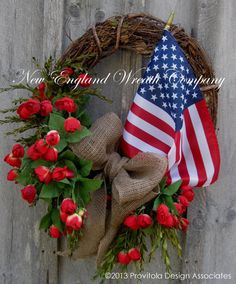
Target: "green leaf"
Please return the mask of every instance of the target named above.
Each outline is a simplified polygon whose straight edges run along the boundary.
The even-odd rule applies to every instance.
[[[92,134],[91,133],[85,126],[82,130],[77,130],[73,133],[69,134],[68,133],[66,138],[67,142],[72,143],[77,143],[79,142],[84,138]]]
[[[67,140],[66,142],[65,138],[61,138],[59,144],[58,143],[55,147],[58,151],[59,153],[64,150],[64,149],[67,145]]]
[[[39,229],[45,229],[45,230],[49,228],[51,226],[52,222],[51,216],[51,212],[48,213],[44,216],[42,218],[40,222]]]
[[[26,186],[26,185],[31,184],[32,178],[31,179],[31,175],[28,174],[28,175],[21,173],[17,175],[16,181],[20,184]]]
[[[39,198],[52,198],[57,197],[61,194],[61,190],[62,189],[58,188],[57,183],[53,182],[52,182],[48,184],[44,184],[42,188],[41,193],[40,192]]]
[[[78,178],[80,191],[84,191],[89,192],[94,191],[100,188],[103,182],[102,180],[96,179],[80,178]]]
[[[25,169],[24,168],[29,166],[31,164],[32,160],[29,158],[25,156],[22,160],[22,162],[21,169]]]
[[[85,206],[90,202],[91,198],[89,192],[82,190],[79,186],[79,197],[82,199]]]
[[[66,166],[71,170],[74,172],[74,176],[78,175],[77,174],[77,168],[73,162],[69,160],[66,160],[64,161]]]
[[[51,216],[52,222],[62,233],[63,229],[63,224],[60,219],[60,214],[59,209],[55,208],[53,208],[52,211]]]
[[[160,188],[160,192],[161,191],[165,188],[167,178],[165,177],[164,177],[159,184]]]
[[[80,168],[79,171],[81,175],[85,177],[88,176],[92,168],[93,162],[89,160],[84,160],[80,159],[79,164]]]
[[[162,193],[166,195],[171,196],[177,192],[179,188],[182,183],[182,181],[180,180],[176,182],[163,189]]]
[[[161,201],[160,197],[157,197],[154,202],[153,209],[155,212],[161,203]]]
[[[91,125],[91,119],[89,115],[84,111],[83,112],[79,114],[78,119],[80,120],[81,124],[87,127],[90,127]]]
[[[59,181],[59,183],[61,183],[71,185],[70,181],[69,180],[65,178],[65,179]]]
[[[174,204],[173,200],[174,199],[170,196],[165,195],[167,196],[163,196],[164,202],[172,212],[176,215],[178,215],[178,212]]]
[[[66,133],[64,127],[64,123],[65,119],[61,116],[57,114],[53,113],[50,114],[49,122],[49,126],[50,130],[57,130],[62,138],[63,137],[64,137]]]
[[[31,168],[35,169],[36,168],[39,166],[41,166],[50,167],[53,163],[48,162],[41,159],[34,161],[31,163]]]
[[[75,154],[70,150],[66,150],[66,151],[61,154],[60,154],[59,158],[60,160],[64,160],[67,159],[65,160],[75,161],[77,158]]]

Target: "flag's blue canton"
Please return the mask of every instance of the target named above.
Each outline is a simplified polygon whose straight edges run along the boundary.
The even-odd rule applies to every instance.
[[[176,131],[180,130],[182,126],[183,114],[184,109],[197,102],[203,99],[199,86],[196,86],[195,77],[193,71],[184,54],[173,36],[168,31],[164,31],[162,38],[155,49],[150,62],[146,70],[141,84],[138,89],[138,94],[163,109],[172,117],[175,122],[176,127]],[[151,81],[158,77],[160,78],[154,82]]]

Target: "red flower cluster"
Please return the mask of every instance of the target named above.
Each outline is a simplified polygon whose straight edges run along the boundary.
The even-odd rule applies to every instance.
[[[24,150],[23,146],[19,144],[15,144],[12,149],[11,153],[5,156],[4,161],[10,165],[11,166],[16,168],[20,168],[21,167],[22,159],[24,155]],[[16,169],[13,169],[9,171],[7,176],[7,180],[12,181],[14,181],[16,178],[18,174],[16,173],[18,173]]]
[[[74,230],[77,231],[82,227],[85,218],[87,218],[87,212],[85,208],[77,210],[77,206],[71,198],[67,198],[62,201],[60,209],[60,218],[62,222],[66,224],[65,232],[63,233],[67,234],[71,234]],[[50,234],[53,238],[57,238],[61,236],[62,235],[58,233],[60,231],[54,226],[50,228]],[[58,231],[56,234],[56,228]]]
[[[26,120],[24,119],[29,119],[32,115],[36,114],[40,114],[42,116],[47,116],[51,113],[53,108],[51,102],[48,100],[43,100],[41,103],[37,100],[33,99],[29,99],[29,100],[23,103],[18,107],[17,112],[17,113],[21,119]]]
[[[182,215],[186,210],[190,203],[194,198],[194,193],[191,187],[187,186],[180,188],[181,193],[178,198],[178,203],[174,203],[175,206],[178,213],[178,216],[174,215],[170,212],[168,207],[164,204],[159,205],[157,209],[157,214],[156,216],[157,222],[163,226],[170,228],[175,227],[185,231],[187,230],[189,224],[189,220],[185,218],[182,217]]]
[[[169,228],[178,226],[178,218],[174,215],[170,213],[169,209],[165,204],[161,204],[157,209],[157,214],[156,219],[157,217],[157,222],[162,225]]]
[[[51,173],[50,169],[44,166],[38,166],[34,171],[38,178],[40,182],[47,184],[52,180],[59,181],[60,181],[66,178],[73,178],[75,173],[66,166],[62,168],[63,167],[55,167]]]
[[[117,260],[120,264],[124,265],[128,265],[131,261],[139,261],[141,258],[141,254],[139,250],[140,249],[135,248],[131,248],[128,252],[124,252],[124,251],[119,252],[117,256]]]
[[[126,217],[123,223],[124,225],[133,230],[137,230],[141,228],[146,228],[152,225],[152,218],[147,214],[142,214],[138,215],[131,215]]]
[[[27,155],[33,160],[43,159],[50,162],[54,162],[57,161],[58,157],[58,153],[57,149],[53,147],[53,146],[57,145],[60,141],[60,137],[58,132],[55,130],[51,130],[53,131],[48,132],[45,138],[46,139],[41,139],[37,141],[36,142],[36,143],[32,145],[28,148]]]

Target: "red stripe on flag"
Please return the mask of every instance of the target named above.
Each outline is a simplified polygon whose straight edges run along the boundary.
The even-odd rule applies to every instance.
[[[179,174],[181,178],[182,182],[182,185],[188,185],[190,181],[190,177],[187,167],[186,162],[183,151],[182,154],[182,155],[180,164],[178,166]]]
[[[197,186],[202,186],[207,180],[207,176],[205,166],[203,161],[202,154],[199,147],[196,135],[190,116],[188,109],[187,108],[184,112],[184,118],[186,126],[186,134],[189,144],[193,157],[195,165],[197,170],[198,176],[198,182]]]
[[[142,119],[147,122],[164,132],[170,136],[174,138],[175,132],[173,128],[168,124],[162,120],[158,118],[144,109],[133,103],[131,107],[131,111],[136,115]]]
[[[174,142],[176,146],[176,161],[178,162],[180,159],[180,150],[181,152],[180,144],[181,136],[180,131],[179,131],[175,133],[175,137],[174,141],[175,140]]]
[[[211,183],[214,183],[217,179],[219,174],[220,166],[220,156],[219,147],[215,132],[213,123],[206,104],[205,100],[203,100],[195,104],[196,107],[198,111],[200,119],[201,119],[203,128],[207,139],[209,149],[215,170],[214,173]]]
[[[158,149],[167,154],[169,152],[170,148],[170,146],[169,146],[158,139],[149,134],[137,127],[127,120],[125,124],[125,130],[136,137],[148,144]]]
[[[123,137],[122,137],[120,145],[120,149],[122,149],[122,153],[126,156],[130,158],[132,158],[138,154],[139,152],[143,152],[126,142]]]

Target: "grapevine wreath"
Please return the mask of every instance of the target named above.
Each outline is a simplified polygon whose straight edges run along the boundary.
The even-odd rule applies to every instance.
[[[46,231],[53,238],[67,237],[68,249],[62,253],[79,259],[96,253],[98,267],[95,277],[104,277],[104,273],[111,271],[117,262],[123,271],[131,261],[136,264],[137,269],[141,270],[145,261],[150,261],[158,246],[162,252],[162,257],[168,271],[171,269],[167,247],[170,242],[181,257],[181,248],[178,238],[178,230],[186,231],[189,223],[186,217],[186,208],[195,196],[192,188],[181,188],[181,181],[166,187],[164,175],[166,168],[165,159],[144,153],[145,159],[139,156],[130,159],[123,157],[119,149],[119,141],[122,134],[122,123],[114,113],[108,113],[98,119],[92,126],[85,106],[92,94],[106,100],[92,85],[91,69],[102,59],[114,53],[119,49],[129,50],[150,57],[156,43],[161,39],[165,23],[149,15],[143,14],[133,14],[129,15],[112,17],[88,30],[83,36],[72,43],[57,62],[48,59],[41,70],[44,80],[36,88],[25,84],[13,85],[3,91],[22,89],[30,93],[30,98],[19,98],[13,101],[13,107],[2,111],[4,113],[17,112],[6,116],[0,123],[12,123],[21,125],[6,134],[13,134],[17,139],[12,151],[3,159],[12,167],[7,176],[8,181],[14,181],[22,186],[21,197],[33,207],[41,200],[47,203],[47,209],[40,222],[40,228]],[[197,77],[203,75],[208,78],[214,78],[213,70],[204,52],[196,41],[187,35],[182,28],[172,24],[170,30],[183,50]],[[217,90],[215,85],[200,86],[215,124],[216,121]],[[150,240],[150,248],[146,247]]]

